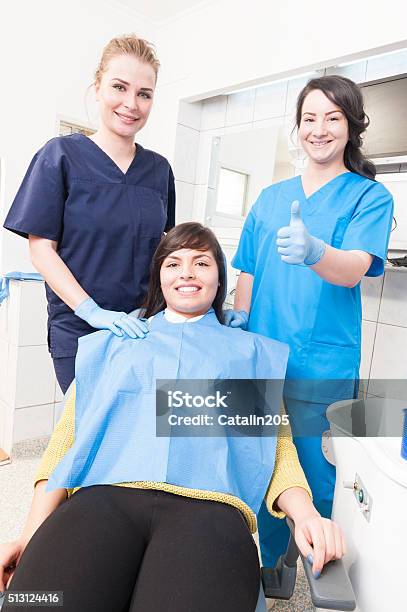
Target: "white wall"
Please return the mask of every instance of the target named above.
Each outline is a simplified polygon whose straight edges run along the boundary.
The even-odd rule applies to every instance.
[[[2,222],[32,157],[45,142],[56,135],[57,115],[62,115],[83,122],[88,122],[85,104],[86,89],[92,81],[95,68],[103,46],[114,36],[134,31],[148,39],[155,39],[154,30],[150,24],[130,11],[120,8],[119,4],[108,0],[72,0],[68,3],[43,0],[39,3],[25,0],[15,3],[7,2],[7,7],[3,6],[0,24],[0,45],[2,94],[0,98],[0,154],[5,172],[0,217]],[[0,273],[16,269],[28,271],[33,269],[29,260],[26,241],[5,231],[0,231]]]

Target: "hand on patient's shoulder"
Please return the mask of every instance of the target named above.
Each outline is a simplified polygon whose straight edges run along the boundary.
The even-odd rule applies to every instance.
[[[127,335],[133,339],[140,338],[144,338],[148,331],[147,323],[142,319],[126,314],[128,313],[107,310],[100,307],[96,304],[92,298],[87,298],[74,310],[75,314],[87,322],[92,327],[96,329],[105,329],[109,330],[118,336]]]
[[[148,324],[146,320],[142,318],[139,318],[131,314],[127,315],[127,321],[130,325],[131,329],[134,334],[133,338],[137,339],[141,339],[145,338],[149,330]]]
[[[246,311],[240,310],[242,311],[232,310],[230,309],[223,312],[224,318],[224,324],[229,327],[236,328],[240,328],[246,330],[248,322],[249,316]]]

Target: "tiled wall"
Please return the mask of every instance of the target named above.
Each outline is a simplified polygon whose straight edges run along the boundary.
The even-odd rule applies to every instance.
[[[372,278],[363,278],[362,285],[363,319],[362,326],[362,356],[361,377],[373,379],[402,379],[407,380],[407,269],[399,270],[386,269],[384,277]]]
[[[31,281],[10,281],[10,296],[0,305],[0,446],[9,453],[13,442],[17,442],[25,439],[44,436],[52,432],[61,402],[62,395],[56,381],[50,356],[48,352],[46,323],[47,309],[43,282]]]

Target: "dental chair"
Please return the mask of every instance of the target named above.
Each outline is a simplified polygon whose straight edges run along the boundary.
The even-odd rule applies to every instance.
[[[309,586],[313,605],[318,609],[348,611],[353,611],[356,607],[355,597],[351,583],[342,560],[331,561],[323,568],[320,578],[316,579],[313,575],[311,566],[299,551],[294,538],[294,523],[287,518],[287,522],[291,532],[287,550],[279,559],[275,568],[261,568],[261,585],[258,602],[255,612],[266,612],[266,602],[265,597],[284,600],[289,600],[293,595],[296,579],[298,557],[300,556]]]
[[[275,568],[261,568],[261,582],[258,601],[255,612],[266,612],[266,597],[284,600],[289,600],[293,595],[296,579],[298,557],[301,556],[302,561],[310,589],[312,602],[314,606],[320,609],[337,610],[344,612],[355,610],[356,604],[353,589],[342,560],[331,561],[325,566],[319,579],[314,578],[310,564],[300,553],[294,539],[294,523],[287,518],[291,533],[290,538],[286,552],[279,559]],[[0,610],[4,601],[4,597],[0,597]]]

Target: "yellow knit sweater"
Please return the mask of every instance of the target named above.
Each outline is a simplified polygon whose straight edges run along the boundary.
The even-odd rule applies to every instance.
[[[267,507],[271,514],[279,518],[284,518],[284,514],[276,509],[274,504],[279,495],[286,489],[296,486],[303,488],[312,495],[300,464],[295,447],[292,441],[291,432],[289,427],[280,426],[276,451],[275,465],[271,481],[266,494],[266,501]],[[62,415],[54,431],[40,463],[35,479],[35,484],[41,480],[47,480],[62,458],[74,443],[75,419],[75,387],[68,398]],[[216,501],[234,506],[242,512],[253,534],[257,529],[255,513],[244,502],[235,496],[222,493],[181,487],[166,483],[141,481],[120,483],[113,485],[139,489],[151,489],[160,490],[186,497]],[[69,489],[68,496],[74,493],[77,489]]]

